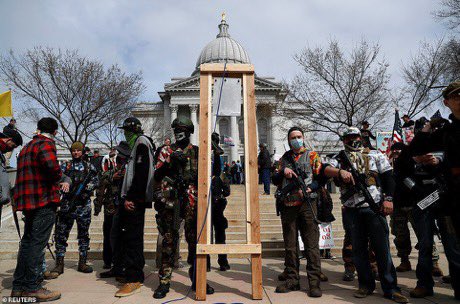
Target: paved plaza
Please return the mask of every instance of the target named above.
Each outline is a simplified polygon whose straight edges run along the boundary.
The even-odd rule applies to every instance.
[[[254,301],[250,300],[251,286],[250,281],[251,273],[248,259],[230,259],[231,271],[225,272],[218,271],[216,267],[216,258],[213,258],[213,268],[208,274],[209,283],[215,288],[216,294],[207,296],[207,301],[200,303],[328,303],[394,303],[383,298],[379,286],[375,294],[365,299],[355,299],[352,294],[357,282],[342,282],[341,277],[343,269],[340,257],[334,260],[322,260],[323,271],[329,278],[329,282],[322,283],[324,297],[313,299],[306,295],[307,279],[304,265],[306,261],[302,259],[301,286],[301,291],[292,292],[287,294],[276,294],[277,276],[283,269],[283,260],[279,258],[263,258],[263,274],[264,296],[263,301]],[[184,298],[189,288],[189,280],[186,267],[180,269],[174,273],[171,291],[163,301],[157,300],[152,297],[153,292],[158,284],[158,277],[153,260],[147,260],[145,269],[146,279],[140,293],[121,299],[115,298],[114,294],[119,286],[114,279],[101,279],[96,275],[102,271],[102,260],[93,261],[96,271],[91,274],[83,274],[76,271],[76,260],[68,260],[66,264],[65,273],[57,279],[47,282],[45,286],[50,289],[62,291],[62,298],[52,303],[93,303],[97,304],[120,303],[164,303],[169,300]],[[453,299],[453,292],[450,286],[442,283],[436,278],[435,296],[422,299],[410,299],[411,303],[456,303]],[[0,260],[0,280],[1,296],[8,296],[11,291],[13,273],[16,262],[15,260]],[[407,273],[399,274],[398,279],[404,294],[409,297],[409,290],[415,286],[415,270]],[[172,303],[194,303],[194,293],[190,292],[187,298]],[[447,273],[447,263],[443,254],[440,261],[443,270]],[[414,266],[416,262],[413,254],[411,261]]]

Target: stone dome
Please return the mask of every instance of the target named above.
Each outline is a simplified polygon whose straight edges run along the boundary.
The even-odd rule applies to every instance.
[[[199,56],[197,60],[195,70],[192,75],[198,74],[200,65],[204,63],[216,63],[220,62],[235,63],[251,63],[248,55],[244,48],[238,42],[231,38],[227,31],[229,26],[226,22],[224,17],[219,25],[219,33],[214,40],[209,43],[204,47]]]

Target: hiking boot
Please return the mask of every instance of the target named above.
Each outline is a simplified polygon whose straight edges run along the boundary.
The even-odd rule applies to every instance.
[[[100,278],[104,278],[119,277],[123,274],[117,271],[112,268],[112,269],[109,270],[104,272],[101,272],[99,275]]]
[[[154,292],[153,297],[157,299],[160,299],[165,297],[169,291],[170,287],[170,284],[166,284],[160,283],[160,284],[156,290]]]
[[[409,301],[406,297],[401,294],[401,292],[394,292],[393,294],[389,295],[384,295],[384,297],[394,301],[394,302],[399,303],[409,303]]]
[[[342,279],[343,281],[347,281],[349,282],[354,281],[355,274],[354,271],[352,271],[347,269],[344,273]]]
[[[443,272],[440,268],[438,262],[436,261],[437,262],[433,262],[432,275],[434,277],[441,277],[443,276]]]
[[[367,289],[363,288],[359,288],[353,295],[354,297],[359,298],[366,298],[368,296],[373,294],[373,291],[371,291]]]
[[[80,255],[79,258],[78,266],[77,271],[84,273],[91,273],[93,272],[93,268],[86,263],[87,261],[87,257],[85,256]]]
[[[411,264],[408,258],[402,258],[401,261],[400,265],[396,267],[396,271],[399,272],[405,272],[410,271],[412,270],[411,265]]]
[[[442,282],[447,284],[451,284],[451,276],[449,275],[445,276],[442,277]]]
[[[323,273],[321,272],[319,277],[321,282],[326,282],[328,281],[328,277]]]
[[[21,290],[12,290],[10,296],[11,297],[21,297],[23,293],[23,291]]]
[[[410,297],[413,298],[423,298],[429,296],[433,296],[433,290],[425,289],[427,288],[417,286],[411,291],[410,292]]]
[[[318,286],[313,286],[315,287],[310,287],[309,292],[309,296],[315,298],[323,297],[322,296],[322,291],[320,287]]]
[[[129,283],[125,283],[115,294],[115,297],[124,297],[132,295],[136,293],[139,293],[142,285],[140,282],[133,282]]]
[[[278,276],[278,280],[281,281],[286,281],[288,277],[287,271],[285,270],[280,274]]]
[[[275,291],[277,293],[287,293],[291,291],[295,291],[300,290],[300,284],[298,283],[293,283],[289,281],[287,281],[283,283],[279,285],[278,285]]]
[[[64,272],[64,257],[62,256],[58,256],[60,257],[56,257],[56,261],[55,266],[52,270],[44,272],[44,279],[48,280],[55,279]]]
[[[45,288],[41,288],[41,289],[34,291],[28,291],[30,292],[25,291],[22,293],[22,297],[33,297],[35,298],[37,302],[44,302],[53,301],[58,299],[61,297],[61,293],[56,291],[52,291]]]

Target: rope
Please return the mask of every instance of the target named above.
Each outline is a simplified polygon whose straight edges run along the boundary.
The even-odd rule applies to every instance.
[[[200,239],[206,223],[209,209],[211,201],[211,191],[212,173],[209,180],[208,199],[206,211],[204,219],[199,232],[197,236],[197,244]],[[224,64],[224,69],[222,77],[222,80],[220,88],[219,97],[216,112],[216,118],[213,130],[215,133],[217,122],[217,118],[219,113],[222,94],[222,90],[226,74],[227,73],[226,68],[227,60]],[[161,303],[164,304],[180,301],[187,299],[192,289],[191,285],[185,296],[163,302]],[[192,283],[195,279],[195,289],[196,287],[196,252],[195,255],[194,264],[194,268],[192,279]],[[211,162],[211,168],[213,165]]]

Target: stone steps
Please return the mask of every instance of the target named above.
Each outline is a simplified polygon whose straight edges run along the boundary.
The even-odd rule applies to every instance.
[[[263,252],[264,257],[284,256],[284,245],[282,235],[282,231],[280,218],[276,215],[275,200],[273,196],[259,195],[261,236]],[[231,244],[246,243],[246,214],[244,189],[244,185],[231,185],[232,195],[228,197],[228,203],[225,214],[229,222],[229,228],[226,230],[227,234],[227,243]],[[15,258],[18,246],[18,238],[12,217],[2,223],[3,227],[0,231],[0,259],[11,258]],[[146,212],[145,222],[144,247],[146,258],[155,258],[156,243],[158,232],[155,219],[155,210],[149,208]],[[102,258],[103,222],[103,213],[97,217],[93,216],[90,228],[90,258],[94,259],[98,259]],[[341,211],[339,203],[336,204],[333,212],[336,220],[332,225],[334,238],[336,246],[332,251],[334,255],[341,255],[341,250],[344,234],[341,217]],[[76,224],[75,223],[68,241],[67,256],[70,258],[78,258],[78,245]],[[182,257],[186,256],[187,244],[182,234],[181,243],[181,249]],[[333,194],[334,203],[338,201],[338,195]],[[263,187],[259,184],[259,193],[263,193]],[[416,242],[415,235],[412,236],[414,246]],[[246,257],[246,255],[233,255],[236,257]],[[23,231],[23,222],[21,221],[21,231]],[[393,242],[391,237],[391,246],[394,247]]]

